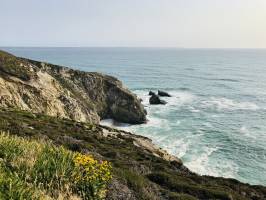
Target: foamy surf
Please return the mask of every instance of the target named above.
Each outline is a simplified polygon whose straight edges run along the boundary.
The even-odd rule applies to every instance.
[[[195,155],[190,157],[188,162],[185,163],[187,167],[193,171],[198,173],[202,175],[218,175],[218,172],[214,171],[212,166],[209,165],[209,158],[213,152],[214,152],[219,148],[210,148],[206,147],[203,149],[195,150]],[[202,151],[204,152],[199,152]]]
[[[125,123],[121,123],[116,121],[112,119],[105,119],[100,121],[100,125],[106,126],[113,127],[120,129],[130,129],[128,128],[132,125]]]
[[[225,111],[250,110],[255,111],[261,108],[258,105],[252,102],[238,101],[222,97],[218,97],[198,96],[194,94],[189,90],[165,90],[173,97],[160,97],[168,103],[165,105],[150,105],[149,100],[150,96],[148,94],[149,90],[136,90],[135,92],[143,101],[143,103],[148,112],[147,116],[148,120],[147,124],[125,127],[130,131],[149,137],[158,145],[165,149],[170,153],[184,160],[184,164],[191,170],[202,175],[206,175],[221,176],[233,178],[238,177],[238,166],[231,160],[226,160],[226,163],[221,164],[222,161],[216,158],[215,153],[220,149],[217,147],[209,147],[200,140],[210,136],[204,132],[206,131],[211,132],[215,128],[215,124],[211,123],[215,118],[219,119],[221,114]],[[186,127],[191,123],[192,128],[194,123],[192,119],[201,117],[205,115],[210,117],[210,121],[204,121],[197,125],[198,129],[191,132],[183,128]],[[241,127],[238,131],[244,135],[249,134],[249,133],[246,127]],[[187,115],[191,115],[191,119],[182,118],[181,116],[185,116]],[[216,114],[213,114],[213,109],[220,112]],[[212,114],[208,114],[209,111]]]
[[[258,110],[259,108],[259,106],[252,102],[238,102],[231,99],[223,98],[211,97],[210,100],[208,100],[202,101],[202,105],[205,107],[208,107],[217,109],[218,111],[225,110]]]

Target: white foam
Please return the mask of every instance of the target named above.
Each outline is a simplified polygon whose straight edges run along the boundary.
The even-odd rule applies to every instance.
[[[189,108],[191,112],[197,113],[201,111],[200,110],[195,108],[196,107],[190,106]]]
[[[200,140],[200,137],[204,135],[204,133],[200,131],[196,134],[192,134],[191,132],[182,133],[182,134],[177,132],[175,133],[171,132],[168,136],[163,137],[163,140],[160,140],[160,145],[166,150],[173,155],[174,155],[180,158],[184,157],[191,148],[194,148],[194,143]]]
[[[254,139],[257,137],[252,133],[250,132],[246,126],[242,126],[239,130],[239,132],[240,134],[245,136],[246,137]]]
[[[217,176],[221,176],[227,178],[236,178],[238,177],[238,173],[239,169],[238,165],[231,160],[223,159],[224,160],[219,160],[215,163],[213,163],[211,164],[212,170],[210,171],[214,172],[209,175]]]
[[[149,105],[149,97],[151,96],[148,95],[148,91],[142,90],[135,90],[134,93],[137,94],[138,97],[142,99],[142,104],[145,105]]]
[[[185,155],[186,155],[188,148],[189,150],[190,142],[185,140],[185,138],[181,138],[183,139],[168,139],[168,142],[162,147],[166,150],[173,155],[175,155],[180,158],[181,158]]]
[[[224,98],[220,98],[212,97],[209,99],[211,100],[203,101],[202,102],[203,107],[213,107],[217,109],[218,110],[257,110],[260,108],[255,103],[249,102],[238,102],[231,99]]]
[[[204,152],[197,155],[195,154],[191,159],[191,161],[184,163],[189,169],[201,175],[220,176],[222,176],[228,178],[233,178],[237,177],[238,168],[236,164],[234,162],[227,160],[218,160],[215,162],[210,162],[209,158],[214,152],[218,150],[218,148],[216,147],[205,147],[203,151]]]
[[[186,166],[193,171],[194,171],[202,175],[215,175],[212,173],[216,173],[213,170],[208,167],[209,156],[218,149],[216,148],[210,148],[206,147],[204,150],[204,152],[199,155],[197,155],[191,159],[192,160],[184,164],[186,165]]]
[[[147,117],[148,121],[146,124],[136,125],[132,125],[122,124],[122,126],[109,119],[101,122],[101,124],[114,126],[118,128],[146,136],[152,139],[154,143],[160,146],[172,154],[184,159],[185,160],[184,164],[191,170],[197,173],[204,175],[221,176],[233,178],[237,176],[238,169],[236,164],[232,161],[228,160],[218,160],[211,155],[219,149],[216,147],[211,147],[207,146],[202,148],[200,144],[201,137],[206,133],[199,130],[195,133],[190,133],[186,134],[182,133],[175,133],[171,131],[172,125],[179,126],[182,122],[179,120],[173,122],[171,117],[168,121],[169,113],[172,117],[172,111],[175,111],[185,109],[196,114],[197,113],[202,111],[202,108],[213,108],[219,110],[236,110],[240,109],[249,110],[256,110],[260,108],[257,105],[251,102],[239,102],[229,99],[212,97],[208,100],[204,100],[200,97],[193,94],[187,91],[166,91],[173,96],[171,97],[159,97],[168,103],[165,105],[149,105],[149,99],[148,90],[138,90],[134,92],[143,100],[142,103],[146,108],[148,113]],[[248,134],[248,129],[244,126],[239,129],[239,133]],[[211,129],[214,126],[210,123],[205,121],[204,126]],[[217,117],[215,114],[211,117]]]
[[[108,126],[112,127],[110,126],[113,126],[114,122],[113,121],[115,120],[111,119],[105,119],[100,121],[100,125]]]
[[[129,127],[132,125],[125,123],[121,123],[116,121],[112,119],[103,119],[105,120],[101,120],[100,123],[102,125],[112,127],[119,128],[117,129],[129,130]]]
[[[178,127],[181,123],[181,121],[179,120],[178,121],[177,119],[176,124]]]
[[[164,98],[165,101],[166,99],[169,105],[181,106],[185,104],[189,104],[197,97],[191,93],[183,91],[171,91],[169,92],[172,96],[173,97]]]
[[[149,114],[147,117],[147,122],[146,126],[150,126],[159,127],[162,125],[162,121],[164,121],[160,119],[155,117],[151,117]]]
[[[248,129],[244,126],[243,125],[240,129],[240,133],[247,134],[249,133]]]
[[[192,102],[195,98],[196,96],[191,93],[184,91],[166,91],[172,96],[170,97],[159,97],[162,99],[166,101],[168,103],[165,105],[154,105],[152,106],[157,106],[164,107],[174,105],[181,105]],[[149,106],[149,100],[150,96],[148,95],[148,91],[142,90],[135,90],[137,91],[133,91],[144,101],[142,101],[143,105]]]
[[[148,119],[147,123],[145,124],[143,124],[143,126],[148,127],[154,127],[159,129],[163,129],[163,131],[171,130],[170,129],[170,128],[168,120],[160,118],[153,117],[148,115],[147,119]]]

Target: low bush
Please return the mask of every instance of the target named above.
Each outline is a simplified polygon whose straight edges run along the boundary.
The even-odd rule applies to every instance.
[[[167,173],[163,172],[159,172],[155,173],[148,174],[148,178],[152,181],[156,183],[164,186],[175,192],[188,194],[190,195],[194,195],[203,199],[205,198],[210,199],[230,200],[232,199],[232,195],[228,192],[226,190],[225,192],[223,188],[207,188],[201,185],[200,186],[196,184],[190,183],[189,183],[182,178],[175,175],[171,175]]]
[[[4,133],[0,133],[0,199],[57,199],[61,198],[74,199],[102,199],[105,197],[107,184],[111,179],[111,164],[106,161],[100,161],[96,160],[90,155],[85,155],[67,150],[62,147],[58,147],[49,142],[43,141],[35,141],[14,136],[9,135]]]

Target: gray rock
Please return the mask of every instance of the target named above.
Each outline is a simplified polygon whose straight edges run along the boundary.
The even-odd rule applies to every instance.
[[[163,105],[167,104],[167,102],[163,100],[160,99],[158,95],[152,95],[149,100],[149,103],[153,105],[159,104],[163,104]]]
[[[171,95],[164,91],[158,90],[158,95],[160,96],[167,97],[171,97]]]
[[[152,91],[149,91],[149,96],[155,95],[156,94]]]

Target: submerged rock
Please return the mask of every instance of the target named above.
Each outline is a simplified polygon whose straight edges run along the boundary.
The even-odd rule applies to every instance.
[[[23,58],[20,58],[0,50],[0,107],[14,107],[19,109],[31,111],[37,113],[41,113],[62,118],[66,118],[78,121],[94,123],[99,123],[100,119],[112,118],[120,122],[136,124],[144,123],[146,120],[146,111],[137,96],[124,87],[120,81],[113,77],[99,73],[85,72],[47,63],[40,62]]]
[[[159,90],[158,91],[158,95],[160,96],[167,97],[171,97],[171,95],[166,92]]]
[[[154,94],[156,95],[152,95],[149,100],[149,103],[154,105],[159,104],[163,104],[163,105],[167,104],[167,102],[163,100],[160,99],[158,95]]]

